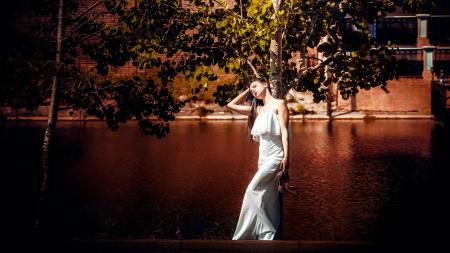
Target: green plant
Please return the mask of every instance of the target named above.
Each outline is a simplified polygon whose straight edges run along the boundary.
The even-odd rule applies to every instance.
[[[302,104],[298,104],[294,106],[289,108],[292,114],[300,114],[304,115],[309,114],[315,114],[315,112],[311,110],[306,109]]]

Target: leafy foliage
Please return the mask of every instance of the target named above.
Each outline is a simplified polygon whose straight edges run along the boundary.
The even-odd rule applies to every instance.
[[[105,74],[110,66],[120,66],[131,60],[137,66],[142,69],[158,69],[158,81],[162,84],[170,84],[179,72],[189,79],[195,78],[200,84],[192,90],[199,93],[202,81],[215,80],[216,76],[212,69],[217,68],[222,71],[235,74],[237,78],[236,83],[241,87],[257,73],[264,78],[269,79],[270,40],[279,27],[283,27],[283,64],[281,68],[286,91],[292,88],[302,91],[312,91],[316,102],[325,101],[329,85],[337,82],[341,96],[345,99],[363,89],[386,85],[387,81],[396,77],[396,58],[391,44],[383,45],[377,44],[370,33],[369,26],[374,20],[380,20],[395,8],[393,1],[338,0],[330,1],[283,1],[281,10],[277,13],[273,12],[272,1],[244,0],[231,5],[221,0],[201,1],[195,0],[185,1],[139,0],[137,6],[129,8],[125,7],[117,11],[118,25],[107,28],[102,34],[102,39],[85,47],[87,53],[96,60],[99,73]],[[307,66],[302,62],[309,57],[307,48],[315,48],[324,56],[316,66]],[[217,102],[223,105],[233,94],[220,87],[215,94]],[[295,53],[300,55],[300,63],[296,64],[292,57]]]
[[[4,39],[0,60],[0,106],[10,106],[13,110],[17,110],[21,108],[32,110],[36,109],[39,105],[46,102],[46,98],[50,88],[51,78],[55,66],[48,61],[42,62],[41,59],[49,59],[45,49],[46,45],[41,43],[35,43],[32,37],[25,34],[20,34],[9,28],[8,27],[6,33],[11,34]],[[18,40],[22,43],[17,43]]]
[[[163,74],[156,76],[131,76],[127,78],[118,78],[108,71],[113,67],[119,67],[130,61],[132,51],[128,48],[120,49],[125,45],[129,45],[128,41],[116,41],[123,34],[119,34],[128,22],[133,23],[138,19],[130,20],[110,26],[105,25],[103,20],[124,14],[129,2],[124,0],[113,1],[105,0],[94,2],[85,9],[80,9],[78,5],[81,1],[66,1],[65,35],[63,45],[63,63],[57,67],[55,63],[55,46],[57,1],[49,0],[32,2],[36,16],[41,16],[30,30],[34,32],[28,34],[22,31],[16,31],[11,27],[9,39],[8,50],[3,53],[0,61],[2,74],[0,78],[0,105],[33,110],[40,105],[48,103],[51,80],[57,70],[63,78],[63,86],[61,90],[61,103],[65,108],[83,109],[87,115],[93,116],[104,119],[110,129],[114,130],[118,129],[119,124],[135,118],[144,135],[153,135],[162,138],[170,131],[168,122],[175,119],[174,115],[184,104],[175,100],[171,93],[170,82],[176,74],[174,69],[166,68],[162,64]],[[80,66],[76,62],[81,47],[95,59],[97,64],[96,71]],[[88,45],[93,46],[100,45],[97,51]],[[149,59],[140,53],[139,59]],[[150,120],[150,116],[156,116],[159,120]],[[202,72],[202,77],[209,75]]]
[[[417,11],[426,11],[434,7],[439,0],[403,0],[403,8],[404,10]]]
[[[63,77],[62,102],[69,107],[82,108],[89,114],[105,120],[109,128],[116,130],[121,123],[133,118],[138,120],[143,133],[163,137],[169,132],[169,123],[184,104],[173,98],[172,92],[175,77],[183,76],[194,94],[208,89],[209,83],[217,80],[217,71],[235,74],[236,80],[218,87],[214,95],[218,104],[223,105],[257,74],[266,79],[270,77],[270,40],[280,27],[282,31],[282,78],[285,92],[291,88],[301,91],[312,91],[315,103],[326,100],[330,85],[336,82],[341,96],[345,99],[361,90],[386,85],[387,81],[397,77],[397,60],[390,44],[378,44],[372,36],[370,26],[374,20],[379,21],[395,8],[394,1],[344,0],[309,0],[301,1],[283,0],[279,13],[274,13],[273,0],[239,0],[232,4],[223,0],[138,0],[131,2],[124,0],[102,0],[87,14],[77,7],[77,1],[69,1],[66,18],[66,32],[64,42],[64,65],[56,67],[53,60],[55,27],[54,16],[54,0],[45,0],[36,8],[50,17],[42,22],[28,43],[36,43],[37,47],[27,46],[17,47],[6,57],[2,57],[2,73],[0,99],[2,105],[33,108],[45,102],[49,92],[49,79],[55,71],[62,71]],[[154,73],[122,78],[115,77],[113,69],[131,63],[145,73]],[[83,69],[74,63],[79,53],[79,48],[95,62],[95,69]],[[310,48],[316,48],[323,57],[319,60],[307,53]],[[114,25],[103,22],[105,17],[115,20]],[[317,61],[315,65],[305,64],[310,59]],[[156,116],[158,121],[149,121],[150,116]],[[294,55],[299,55],[299,62],[295,61]],[[13,101],[27,101],[23,105]]]
[[[393,50],[389,49],[393,45],[377,45],[370,33],[369,26],[373,20],[380,20],[388,13],[394,10],[394,3],[390,1],[284,1],[281,10],[275,19],[271,1],[251,1],[243,1],[229,9],[224,2],[217,1],[197,3],[200,10],[200,15],[196,45],[202,45],[203,51],[197,52],[210,57],[211,62],[217,62],[218,66],[238,75],[241,83],[255,74],[247,62],[251,63],[262,76],[268,79],[269,75],[269,48],[270,40],[278,27],[283,27],[283,63],[281,67],[283,74],[283,81],[287,89],[292,88],[302,91],[312,91],[316,102],[325,100],[329,85],[334,82],[338,84],[341,96],[345,99],[359,90],[384,85],[396,75],[396,61]],[[292,55],[299,53],[302,61],[308,57],[307,49],[316,47],[325,58],[320,60],[317,66],[307,66],[301,62],[297,65],[293,60]]]
[[[217,98],[216,101],[220,106],[224,106],[229,102],[228,99],[230,97],[235,97],[237,94],[236,86],[231,84],[225,84],[227,85],[219,86],[218,85],[216,92],[213,93],[213,97],[214,96]]]

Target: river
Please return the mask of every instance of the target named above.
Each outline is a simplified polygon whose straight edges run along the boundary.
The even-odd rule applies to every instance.
[[[176,238],[180,235],[183,239],[229,239],[234,231],[245,189],[257,168],[257,144],[249,139],[245,121],[179,121],[172,123],[169,135],[163,139],[142,136],[134,122],[123,125],[115,132],[107,130],[104,122],[58,122],[55,166],[51,173],[50,190],[44,223],[50,234],[71,238]],[[449,191],[448,136],[440,132],[431,120],[377,120],[373,121],[336,121],[331,124],[325,121],[291,122],[291,137],[290,164],[291,184],[296,186],[298,194],[283,197],[283,240],[337,240],[374,241],[440,239],[448,238],[450,220]],[[11,184],[9,209],[18,228],[30,228],[38,184],[40,148],[44,122],[9,122],[0,134],[2,163]]]

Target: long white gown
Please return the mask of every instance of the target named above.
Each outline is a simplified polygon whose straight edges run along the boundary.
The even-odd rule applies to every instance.
[[[273,111],[273,106],[267,112],[260,112],[255,120],[251,133],[254,139],[259,142],[259,149],[258,170],[246,189],[240,214],[236,229],[232,240],[273,240],[280,225],[280,206],[279,193],[277,189],[276,175],[280,170],[279,165],[284,155],[281,134],[280,123],[278,119],[278,115]]]

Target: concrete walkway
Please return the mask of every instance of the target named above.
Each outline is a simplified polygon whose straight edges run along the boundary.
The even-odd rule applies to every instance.
[[[433,115],[420,114],[406,113],[369,113],[356,111],[354,112],[334,112],[332,115],[332,119],[337,120],[353,120],[388,119],[434,119]],[[187,116],[183,115],[177,116],[177,119],[192,119],[197,120],[201,119],[212,120],[247,120],[248,117],[244,115],[234,114],[225,114],[215,113],[202,117],[194,115],[195,116]],[[327,120],[330,118],[324,113],[318,114],[296,115],[290,115],[290,119],[295,121],[298,120]]]
[[[46,252],[68,252],[72,253],[85,252],[173,252],[181,252],[185,253],[196,252],[228,252],[230,253],[237,252],[319,252],[388,252],[394,248],[383,243],[369,242],[339,241],[259,241],[255,240],[243,241],[221,240],[70,240],[68,241],[61,241],[53,242],[49,241],[41,243],[40,248]]]
[[[361,120],[384,119],[406,119],[421,120],[423,119],[428,120],[435,119],[433,115],[426,114],[404,113],[384,113],[380,112],[374,113],[356,111],[354,112],[334,112],[332,118],[334,120]],[[177,120],[247,120],[248,117],[244,115],[232,113],[223,113],[217,112],[205,116],[180,114],[175,116]],[[290,119],[294,121],[321,120],[328,120],[329,118],[326,114],[322,113],[317,114],[297,115],[290,115]],[[8,117],[8,120],[12,121],[17,119],[23,121],[46,121],[48,116],[19,116],[18,118],[14,117]],[[64,121],[69,121],[73,120],[76,121],[80,120],[80,116],[67,116],[59,115],[57,120]],[[81,120],[92,121],[100,120],[95,117],[86,117]],[[157,117],[153,116],[148,118],[157,120]]]

